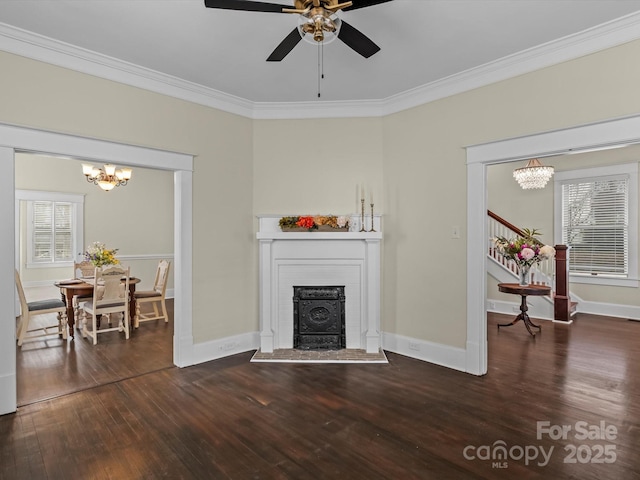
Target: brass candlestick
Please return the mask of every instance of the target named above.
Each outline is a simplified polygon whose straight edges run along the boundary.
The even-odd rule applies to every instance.
[[[377,231],[373,228],[374,226],[374,215],[373,210],[374,204],[372,203],[370,204],[371,210],[371,230],[370,228],[369,232],[375,232]]]
[[[364,198],[361,198],[361,227],[360,232],[366,232],[365,225],[364,203],[365,202]]]

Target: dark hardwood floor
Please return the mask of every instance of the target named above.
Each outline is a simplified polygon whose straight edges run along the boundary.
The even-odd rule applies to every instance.
[[[167,309],[171,319],[170,323],[150,321],[141,323],[140,328],[136,329],[129,340],[125,340],[123,332],[107,332],[99,335],[98,344],[94,346],[89,340],[83,339],[79,331],[75,333],[76,341],[69,341],[53,336],[37,341],[29,342],[18,348],[17,363],[17,387],[18,405],[23,406],[39,401],[111,383],[173,366],[172,344],[173,340],[173,300],[167,300]],[[48,324],[56,323],[45,316],[36,316],[33,321]]]
[[[96,354],[95,365],[83,371],[85,349],[77,339],[75,349],[56,349],[57,355],[38,350],[32,364],[74,365],[65,376],[81,371],[85,379],[77,383],[85,390],[22,406],[17,413],[0,417],[0,478],[5,479],[400,479],[640,479],[640,379],[637,373],[640,356],[640,323],[581,314],[572,326],[542,322],[542,332],[533,340],[520,323],[497,331],[496,325],[508,317],[489,315],[489,373],[480,378],[388,352],[388,365],[249,363],[253,351],[187,368],[164,367],[143,375],[141,366],[154,349],[171,348],[164,343],[146,349],[142,334],[124,345],[103,343],[104,350],[120,349],[119,358],[113,353]],[[113,368],[129,378],[114,380],[115,372],[98,373],[101,358],[122,365]],[[546,429],[538,439],[537,422],[544,422],[553,435],[561,425],[571,426],[565,438],[552,438]],[[111,379],[106,385],[86,388],[101,378]],[[29,375],[23,358],[19,375]],[[581,439],[584,430],[599,438]],[[499,459],[500,446],[506,447],[506,454]],[[154,325],[144,324],[140,330],[153,329]]]

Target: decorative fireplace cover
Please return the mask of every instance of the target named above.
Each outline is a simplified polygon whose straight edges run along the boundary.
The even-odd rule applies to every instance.
[[[294,310],[294,337],[293,345],[295,349],[312,350],[330,349],[334,350],[346,348],[345,327],[345,299],[344,286],[294,286],[293,306]]]

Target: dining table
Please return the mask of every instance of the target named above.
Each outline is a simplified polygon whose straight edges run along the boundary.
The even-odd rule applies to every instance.
[[[67,319],[69,335],[74,338],[75,326],[75,317],[73,303],[73,298],[90,296],[93,294],[94,286],[91,279],[87,278],[79,278],[77,279],[62,280],[54,282],[54,285],[60,289],[62,299],[67,308]],[[133,330],[131,327],[136,313],[135,294],[135,287],[141,280],[135,277],[129,277],[129,315],[130,319],[129,326],[130,334]],[[127,278],[123,278],[124,283]]]

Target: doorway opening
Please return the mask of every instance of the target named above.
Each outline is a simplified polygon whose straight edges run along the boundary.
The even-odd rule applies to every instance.
[[[193,343],[192,330],[192,196],[193,156],[185,154],[121,144],[94,139],[7,125],[0,124],[0,167],[0,216],[6,228],[0,232],[1,243],[7,247],[7,254],[0,259],[0,299],[7,305],[14,305],[14,269],[16,264],[14,215],[15,209],[15,152],[34,152],[88,160],[93,162],[123,164],[172,171],[174,182],[174,275],[176,287],[174,294],[175,327],[173,337],[173,364],[183,367],[191,364]],[[16,351],[14,322],[1,322],[0,330],[0,414],[14,412],[17,405],[16,378]]]

